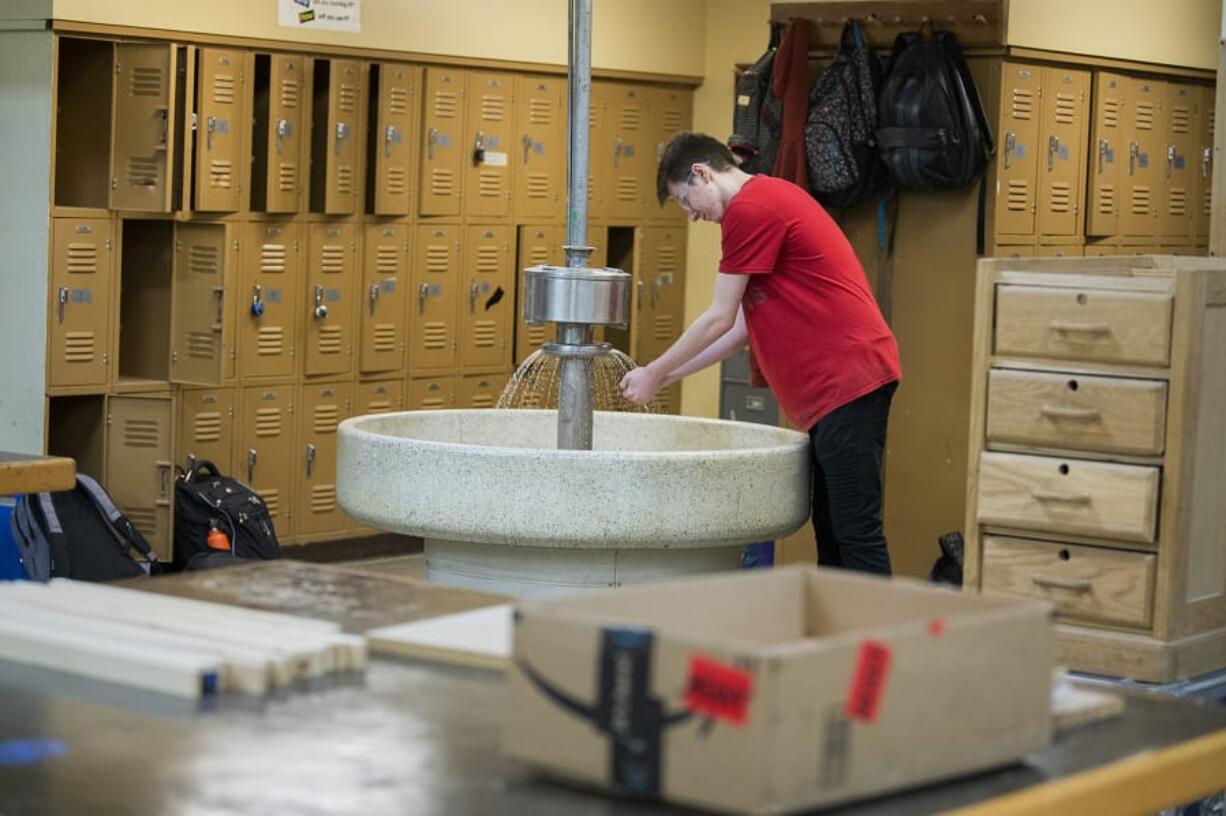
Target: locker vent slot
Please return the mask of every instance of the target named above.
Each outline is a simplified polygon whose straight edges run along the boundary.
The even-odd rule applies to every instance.
[[[676,246],[662,246],[658,248],[656,257],[657,263],[657,274],[673,272],[677,271],[677,256],[678,254]]]
[[[299,104],[300,90],[299,81],[296,79],[284,79],[281,85],[281,105],[286,108],[297,108]]]
[[[497,346],[498,330],[498,325],[496,321],[486,320],[478,320],[473,323],[472,342],[473,346],[477,348],[493,348]]]
[[[448,326],[447,322],[429,321],[423,324],[423,348],[430,350],[437,350],[449,348],[448,331]]]
[[[313,429],[316,434],[334,434],[340,419],[340,410],[338,405],[332,404],[330,405],[319,405],[315,407],[313,414]]]
[[[526,191],[527,197],[531,199],[547,199],[549,196],[549,177],[547,173],[537,172],[530,172],[527,174]]]
[[[219,104],[224,104],[229,105],[234,103],[234,94],[236,82],[234,76],[230,75],[219,74],[214,76],[213,87],[213,102]]]
[[[130,78],[129,90],[132,96],[158,97],[162,95],[163,81],[163,70],[158,67],[144,67],[138,66],[133,68]]]
[[[407,189],[407,172],[405,168],[398,166],[386,168],[386,189],[389,194],[396,195],[401,195],[406,193]]]
[[[1182,188],[1171,188],[1168,192],[1168,214],[1172,216],[1184,216],[1188,214],[1188,198],[1186,189]]]
[[[159,161],[154,157],[146,158],[131,156],[127,160],[127,178],[129,186],[138,187],[147,187],[152,188],[157,186],[159,178]]]
[[[379,400],[369,402],[366,407],[366,413],[380,413],[389,412],[392,408],[392,404],[390,400]]]
[[[477,248],[477,258],[476,269],[479,274],[496,274],[499,267],[499,261],[500,251],[498,246],[482,245]]]
[[[681,111],[673,109],[666,109],[662,115],[662,127],[666,134],[670,137],[677,132],[682,130],[684,126],[684,118]]]
[[[482,121],[497,122],[503,121],[505,114],[505,96],[501,94],[483,94],[481,104],[481,117]]]
[[[639,189],[638,178],[630,176],[622,176],[618,178],[617,189],[617,197],[619,201],[633,202],[639,200],[638,191]]]
[[[441,245],[429,245],[426,251],[426,272],[429,274],[446,274],[449,269],[450,263],[450,253],[448,247]]]
[[[546,126],[552,124],[554,106],[550,100],[537,98],[533,98],[529,100],[528,119],[531,124]]]
[[[1150,190],[1149,186],[1135,186],[1132,191],[1132,195],[1130,205],[1130,213],[1134,215],[1150,215]]]
[[[1064,124],[1068,125],[1075,124],[1076,120],[1077,106],[1077,98],[1071,94],[1057,93],[1055,105],[1055,120],[1057,124]]]
[[[1174,133],[1181,134],[1188,134],[1191,130],[1191,120],[1192,114],[1190,108],[1183,106],[1173,106],[1171,109],[1171,128]]]
[[[1121,102],[1118,98],[1104,98],[1102,105],[1102,114],[1101,123],[1104,128],[1114,128],[1118,127]]]
[[[214,246],[194,244],[189,247],[189,272],[207,275],[215,275],[220,269],[219,249]]]
[[[621,109],[620,121],[620,129],[636,131],[640,129],[642,122],[642,112],[640,106],[636,105],[623,105]]]
[[[95,347],[96,339],[93,331],[82,331],[80,332],[67,332],[64,336],[65,345],[64,354],[65,361],[71,363],[92,363],[95,358]]]
[[[211,411],[196,414],[193,423],[193,442],[198,443],[220,442],[221,434],[222,416],[220,412]]]
[[[257,437],[279,437],[282,433],[282,409],[274,407],[263,407],[256,410],[255,425],[255,433]]]
[[[1070,184],[1066,182],[1055,182],[1051,184],[1049,195],[1049,207],[1051,212],[1066,213],[1072,211],[1072,192]]]
[[[1153,102],[1145,101],[1141,101],[1136,104],[1135,127],[1139,130],[1153,131],[1154,127],[1155,111],[1155,106]]]
[[[345,270],[345,252],[343,246],[333,245],[326,245],[321,248],[321,272],[325,274],[342,274]]]
[[[260,327],[257,334],[257,356],[282,356],[284,349],[283,343],[284,337],[283,327],[278,326]]]
[[[445,403],[442,397],[429,397],[421,401],[421,408],[427,410],[445,408]]]
[[[530,249],[529,254],[529,260],[530,264],[537,265],[548,264],[549,260],[549,247],[545,246],[535,246]]]
[[[356,111],[357,89],[354,85],[342,82],[339,87],[337,105],[338,111],[346,113],[352,113]]]
[[[312,486],[311,491],[310,508],[312,513],[329,513],[336,509],[336,494],[335,485],[329,484],[324,485],[316,485]]]
[[[137,530],[147,539],[156,538],[157,530],[157,511],[153,508],[125,506],[121,509]]]
[[[261,248],[261,273],[284,273],[286,269],[286,247],[282,244],[263,244]]]
[[[439,118],[456,118],[458,111],[458,99],[456,93],[449,91],[437,91],[434,96],[434,115]]]
[[[1033,91],[1023,88],[1014,88],[1012,93],[1011,110],[1011,117],[1015,119],[1026,120],[1033,118],[1034,100],[1034,95]]]
[[[1211,143],[1213,142],[1215,123],[1215,111],[1212,107],[1206,111],[1207,115],[1207,123],[1208,137],[1207,141]]]
[[[93,243],[69,243],[67,248],[66,271],[71,274],[91,274],[97,272],[97,245]]]
[[[549,333],[548,326],[543,325],[539,326],[528,326],[527,335],[528,344],[533,347],[538,347],[548,342]]]
[[[373,346],[375,351],[381,353],[396,351],[397,341],[397,328],[396,324],[388,323],[382,323],[374,325],[373,340]]]
[[[1203,191],[1202,195],[1203,199],[1203,214],[1207,217],[1211,214],[1211,209],[1212,189],[1208,186]]]
[[[1114,214],[1116,210],[1115,193],[1114,186],[1109,184],[1103,184],[1098,186],[1097,191],[1097,202],[1098,200],[1097,213],[1104,215],[1109,215]]]
[[[192,359],[207,360],[212,360],[216,358],[216,352],[215,333],[211,331],[204,332],[198,331],[188,331],[186,335],[186,356]]]
[[[442,168],[432,168],[431,177],[431,193],[436,196],[443,197],[448,197],[453,195],[455,190],[454,179],[454,175],[451,170]]]
[[[1030,196],[1029,183],[1024,180],[1017,180],[1016,179],[1008,181],[1007,194],[1007,209],[1012,212],[1025,212],[1029,210]]]
[[[324,326],[319,328],[317,349],[320,354],[327,355],[335,355],[341,352],[343,344],[342,331],[339,326]]]
[[[298,180],[297,179],[297,164],[290,162],[278,162],[278,189],[282,192],[292,193],[297,191]]]
[[[676,329],[675,318],[671,315],[657,315],[654,322],[654,338],[658,341],[669,342],[674,338]]]
[[[472,407],[477,408],[493,408],[495,404],[495,399],[493,393],[485,392],[474,395],[472,402]]]
[[[491,197],[496,198],[501,196],[502,192],[502,180],[503,176],[501,171],[494,169],[483,169],[479,170],[479,185],[478,194],[482,197]]]
[[[409,94],[407,88],[397,87],[390,87],[388,94],[388,113],[394,116],[402,116],[408,114],[408,106]]]
[[[336,179],[337,191],[342,194],[351,194],[354,190],[354,176],[352,166],[347,164],[338,164],[336,167]]]
[[[212,188],[229,189],[232,187],[233,175],[233,165],[231,161],[227,160],[214,159],[210,161],[209,178],[209,183]]]
[[[122,437],[124,446],[130,448],[155,448],[159,445],[160,431],[160,423],[156,420],[151,419],[127,418],[122,421]]]
[[[275,519],[279,517],[279,503],[280,495],[279,490],[272,488],[262,488],[257,491],[265,504],[270,516]]]
[[[398,271],[399,265],[399,251],[397,246],[388,244],[382,244],[377,247],[376,254],[376,271],[381,274],[394,274]]]

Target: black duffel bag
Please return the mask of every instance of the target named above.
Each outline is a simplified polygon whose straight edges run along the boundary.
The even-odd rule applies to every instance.
[[[205,460],[189,460],[188,469],[179,473],[175,485],[174,564],[179,569],[209,568],[222,562],[232,563],[236,560],[266,560],[279,558],[281,554],[273,523],[266,504],[250,487],[235,479],[222,475],[212,462]],[[221,541],[218,532],[224,535],[228,550],[210,546],[210,533],[215,543]],[[233,558],[209,557],[227,551]]]

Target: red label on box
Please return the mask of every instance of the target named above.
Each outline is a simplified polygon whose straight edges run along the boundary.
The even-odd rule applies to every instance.
[[[856,719],[871,723],[875,721],[886,681],[892,656],[891,648],[879,642],[866,640],[861,643],[846,704],[846,716],[850,719]]]
[[[686,706],[695,712],[741,725],[746,722],[752,686],[752,676],[749,671],[700,656],[693,656],[691,660],[688,680],[684,698]]]
[[[928,624],[928,633],[934,637],[940,637],[945,632],[945,621],[941,618],[932,618]]]

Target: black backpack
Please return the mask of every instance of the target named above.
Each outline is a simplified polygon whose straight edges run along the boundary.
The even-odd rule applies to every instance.
[[[235,479],[222,475],[211,461],[189,459],[187,468],[176,477],[175,488],[174,561],[175,568],[206,568],[223,562],[232,563],[234,559],[263,560],[279,558],[281,554],[273,523],[265,503],[251,488]],[[207,542],[210,531],[215,528],[225,534],[230,543],[229,553],[233,558],[211,558],[211,554],[224,552],[210,548]]]
[[[952,32],[933,31],[929,23],[922,31],[899,34],[895,41],[889,69],[878,103],[878,140],[883,158],[897,187],[913,190],[951,190],[964,188],[982,173],[994,151],[993,137],[977,91],[957,39]]]
[[[870,199],[879,192],[889,187],[889,175],[880,157],[876,141],[877,118],[877,98],[881,84],[881,66],[875,54],[866,46],[858,23],[853,20],[844,25],[839,50],[830,66],[822,73],[810,92],[808,116],[805,127],[806,153],[810,190],[824,206],[841,208],[854,206]]]
[[[118,509],[106,491],[91,477],[78,473],[72,490],[22,495],[16,503],[10,521],[14,540],[18,547],[24,569],[30,579],[45,582],[54,577],[99,582],[135,577],[158,571],[160,563],[144,538]],[[132,557],[133,548],[145,558],[145,567]]]
[[[728,140],[729,149],[741,159],[740,168],[750,174],[771,173],[781,134],[782,116],[782,101],[771,92],[773,63],[779,44],[782,26],[772,23],[770,45],[765,53],[751,66],[743,72],[736,82],[732,134]]]

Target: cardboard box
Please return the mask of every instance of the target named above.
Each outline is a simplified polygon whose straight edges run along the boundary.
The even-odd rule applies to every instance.
[[[623,794],[662,799],[724,812],[773,814],[847,801],[1008,763],[1045,746],[1050,738],[1050,692],[1053,644],[1051,606],[1045,602],[967,595],[908,580],[886,580],[834,570],[791,567],[663,582],[560,599],[522,602],[516,609],[506,744],[510,756],[562,778]]]

